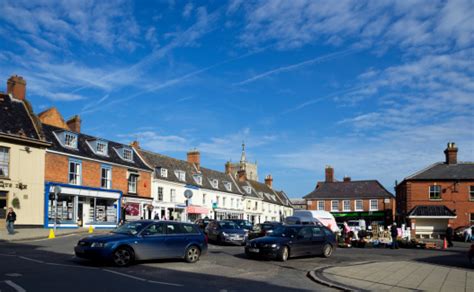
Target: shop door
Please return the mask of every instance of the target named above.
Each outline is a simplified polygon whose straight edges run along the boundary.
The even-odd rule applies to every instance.
[[[7,195],[8,193],[4,191],[1,191],[0,194],[0,228],[4,229],[6,225],[5,218],[6,220],[7,206]]]

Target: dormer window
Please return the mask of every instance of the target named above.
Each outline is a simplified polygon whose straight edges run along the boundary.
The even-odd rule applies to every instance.
[[[162,168],[161,167],[160,172],[161,177],[167,178],[168,176],[168,170],[166,168]]]
[[[243,186],[244,191],[248,194],[252,193],[251,192],[251,188],[248,186]]]
[[[96,141],[96,153],[102,155],[107,155],[107,149],[108,143],[104,141]]]
[[[224,182],[224,186],[226,189],[226,190],[230,192],[231,190],[232,192],[232,186],[230,182]]]
[[[196,174],[194,175],[193,176],[193,177],[197,184],[202,185],[202,176],[197,174]]]
[[[175,173],[176,176],[179,180],[184,182],[186,179],[185,172],[181,170],[176,170]]]
[[[212,179],[211,182],[212,187],[217,189],[218,187],[218,180],[216,179]]]
[[[133,151],[131,149],[127,148],[123,148],[122,153],[123,158],[124,160],[133,161]]]
[[[72,133],[66,132],[64,134],[64,144],[66,147],[75,148],[76,150],[77,146],[77,135]]]

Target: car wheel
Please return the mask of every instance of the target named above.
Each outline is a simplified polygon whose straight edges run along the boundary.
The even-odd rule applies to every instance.
[[[333,251],[333,247],[329,244],[325,244],[327,245],[324,245],[323,250],[323,257],[326,257],[327,258],[331,256]]]
[[[287,246],[283,246],[281,249],[281,250],[278,256],[278,260],[282,261],[284,262],[288,260],[289,256],[289,250]]]
[[[200,257],[201,252],[199,248],[196,246],[190,246],[186,251],[185,256],[185,260],[189,263],[194,263],[198,261]]]
[[[132,249],[128,247],[120,247],[114,251],[113,256],[113,261],[116,266],[123,267],[128,266],[133,263],[134,259],[134,253]]]

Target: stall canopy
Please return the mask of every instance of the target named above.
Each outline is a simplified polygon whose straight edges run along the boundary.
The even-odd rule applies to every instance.
[[[187,207],[187,213],[190,214],[208,214],[209,212],[209,210],[207,208],[199,206],[194,206],[192,205]]]

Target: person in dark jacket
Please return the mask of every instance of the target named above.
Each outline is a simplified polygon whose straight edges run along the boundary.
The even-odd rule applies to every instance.
[[[14,209],[10,207],[9,209],[8,207],[8,212],[6,217],[7,229],[9,234],[12,235],[15,233],[14,230],[14,223],[16,220],[16,213],[12,210]]]
[[[390,230],[391,235],[392,239],[392,242],[391,249],[399,249],[397,240],[398,234],[397,224],[394,222],[391,227]]]
[[[454,232],[452,226],[451,228],[451,224],[448,224],[448,226],[446,230],[446,239],[448,243],[448,247],[453,247],[453,242],[452,244],[453,236]]]

